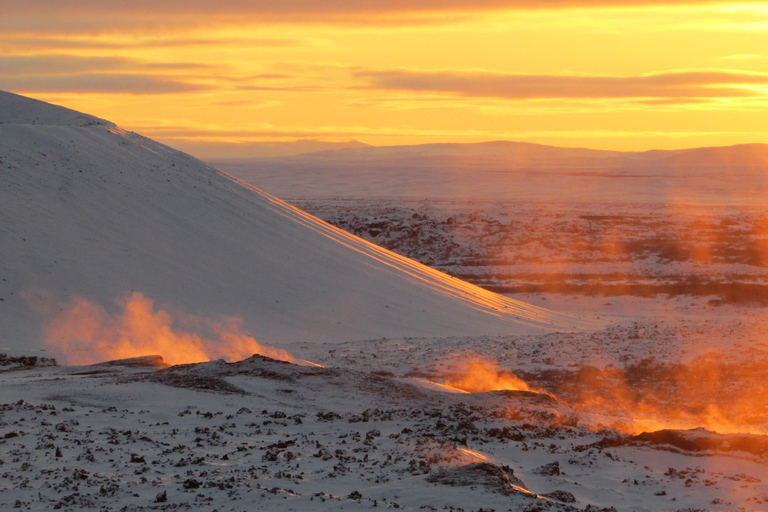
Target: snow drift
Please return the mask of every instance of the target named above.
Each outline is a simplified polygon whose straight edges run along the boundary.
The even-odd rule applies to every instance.
[[[9,93],[0,93],[0,323],[0,349],[34,348],[41,334],[39,310],[60,308],[61,303],[79,295],[106,306],[136,290],[166,307],[214,317],[226,315],[242,317],[244,330],[265,343],[335,341],[395,337],[484,334],[529,334],[585,328],[585,322],[482,290],[359,239],[187,155],[97,118]]]

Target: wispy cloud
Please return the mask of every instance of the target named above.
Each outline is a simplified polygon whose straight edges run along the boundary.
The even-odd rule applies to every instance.
[[[113,14],[125,14],[166,12],[180,12],[217,14],[248,13],[268,14],[273,13],[285,13],[295,16],[301,14],[363,12],[407,12],[460,11],[525,8],[530,9],[569,7],[589,7],[611,5],[623,6],[630,5],[660,5],[665,6],[723,4],[723,0],[553,0],[546,2],[539,0],[390,0],[386,3],[379,0],[327,0],[312,2],[304,0],[230,0],[224,3],[216,0],[169,0],[162,2],[151,0],[134,0],[130,2],[105,2],[101,0],[70,0],[65,3],[54,0],[30,0],[22,4],[13,0],[2,0],[0,6],[9,13],[25,13],[29,14],[54,12],[71,13],[83,12]],[[740,4],[763,4],[762,0],[740,0]]]
[[[251,69],[225,64],[209,62],[169,61],[151,61],[118,55],[102,56],[86,56],[59,53],[55,54],[20,55],[0,55],[0,86],[16,91],[57,93],[74,92],[73,85],[81,83],[86,85],[81,92],[133,92],[137,94],[151,94],[152,83],[158,86],[157,93],[194,91],[215,89],[237,93],[262,92],[313,93],[338,90],[339,86],[316,74],[322,67],[314,69],[315,74],[285,72],[268,69],[260,73],[253,73]],[[116,84],[124,84],[126,88],[135,85],[140,88],[135,91],[124,90]],[[91,85],[82,78],[87,75],[89,81],[97,77]],[[330,68],[337,73],[339,68]],[[349,76],[347,67],[345,77]]]
[[[442,17],[500,10],[579,8],[643,6],[689,6],[722,4],[722,0],[551,0],[545,2],[541,0],[391,0],[384,2],[380,0],[329,0],[317,1],[295,0],[232,0],[225,2],[214,0],[171,0],[167,1],[139,0],[128,2],[112,2],[100,0],[30,0],[22,3],[17,0],[0,0],[0,29],[7,31],[19,31],[33,29],[55,32],[52,19],[57,20],[59,32],[97,30],[104,32],[117,28],[160,26],[181,27],[192,23],[197,26],[213,23],[252,22],[321,22],[371,24],[414,23],[437,23]],[[763,4],[762,0],[741,0],[740,4]]]
[[[152,62],[120,56],[91,56],[87,57],[61,54],[45,54],[41,55],[0,55],[0,88],[25,93],[64,93],[131,94],[138,95],[195,92],[212,90],[216,88],[213,81],[206,80],[206,76],[217,76],[231,68],[220,64],[188,62]]]
[[[210,38],[198,37],[163,37],[158,35],[138,37],[120,40],[110,40],[98,37],[32,37],[26,34],[20,35],[7,34],[0,37],[0,47],[8,51],[18,52],[62,50],[130,50],[138,48],[149,49],[209,47],[216,46],[225,46],[229,47],[246,46],[253,48],[276,48],[295,47],[306,43],[302,39],[280,38],[232,38],[214,37]]]
[[[168,71],[198,72],[223,71],[230,67],[212,63],[145,61],[122,56],[81,56],[62,54],[44,54],[40,55],[0,55],[0,74],[7,76],[30,75],[59,75],[63,74],[70,75],[85,73],[107,73],[117,71],[134,71],[138,72],[147,71],[159,72]]]
[[[762,68],[768,32],[760,27],[768,21],[766,1],[732,3],[713,0],[322,0],[313,2],[305,0],[186,0],[113,2],[100,0],[0,0],[0,88],[64,104],[166,140],[191,141],[217,140],[226,143],[274,139],[364,137],[382,143],[517,137],[522,126],[545,138],[547,130],[664,130],[761,129],[768,104],[768,73]],[[138,127],[130,123],[137,116],[147,116]],[[220,119],[222,128],[209,127]]]
[[[718,60],[736,60],[740,61],[753,60],[759,60],[768,58],[768,55],[760,54],[740,54],[736,55],[732,55],[720,57],[719,56]]]
[[[365,83],[363,87],[371,89],[445,94],[466,97],[482,97],[515,100],[557,98],[654,98],[687,101],[704,98],[733,98],[763,96],[764,94],[749,87],[768,85],[768,74],[714,70],[678,71],[632,76],[538,75],[476,71],[426,71],[406,69],[389,69],[385,70],[359,70],[354,74]]]
[[[0,89],[18,92],[23,94],[30,93],[74,93],[152,95],[197,92],[215,90],[214,86],[161,76],[142,74],[111,73],[107,74],[83,73],[77,75],[45,76],[6,76],[0,77]]]

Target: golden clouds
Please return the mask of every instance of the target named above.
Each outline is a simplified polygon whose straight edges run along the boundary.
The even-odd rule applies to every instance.
[[[431,0],[258,1],[110,2],[76,0],[65,3],[0,0],[0,88],[49,100],[111,120],[192,152],[206,140],[219,144],[298,139],[344,140],[358,138],[374,144],[404,144],[428,142],[468,142],[503,139],[618,149],[638,149],[768,141],[762,128],[766,105],[768,31],[755,30],[768,22],[768,11],[762,3],[619,1]]]
[[[553,98],[591,99],[616,98],[658,99],[670,103],[677,101],[684,103],[706,99],[752,97],[768,97],[765,91],[753,88],[757,86],[768,87],[768,73],[753,73],[713,70],[677,71],[634,76],[536,75],[517,73],[498,73],[478,71],[431,71],[394,69],[379,71],[358,71],[355,75],[366,81],[369,88],[452,94],[460,96],[500,98],[514,100]]]
[[[667,8],[686,6],[719,6],[732,4],[738,6],[756,6],[751,12],[761,12],[765,10],[764,2],[757,0],[741,0],[737,3],[714,0],[471,0],[390,0],[386,2],[379,0],[230,0],[223,2],[216,0],[168,0],[161,2],[153,0],[134,0],[130,2],[106,2],[102,0],[71,0],[64,2],[53,0],[30,0],[24,1],[2,0],[0,6],[6,17],[2,28],[9,29],[12,21],[17,23],[16,28],[22,28],[26,25],[52,26],[52,17],[58,19],[61,27],[86,27],[89,20],[110,24],[114,27],[124,27],[134,22],[153,20],[152,26],[176,26],[182,22],[194,21],[196,25],[225,22],[271,22],[294,23],[301,22],[381,24],[420,22],[434,22],[436,16],[446,16],[456,12],[465,15],[481,12],[519,10],[554,10],[568,8],[584,9],[614,7],[627,7],[638,8],[659,6]]]

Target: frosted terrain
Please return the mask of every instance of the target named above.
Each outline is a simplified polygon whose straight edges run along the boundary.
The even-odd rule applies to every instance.
[[[610,506],[618,510],[761,509],[768,498],[765,436],[718,435],[701,431],[672,431],[634,435],[596,429],[593,419],[546,395],[519,390],[472,394],[438,391],[432,386],[354,370],[297,366],[256,356],[238,363],[214,362],[163,368],[159,360],[128,361],[84,367],[31,367],[0,372],[5,405],[0,408],[0,505],[3,509],[42,510],[339,510],[344,509],[461,510],[595,510]]]
[[[295,162],[327,160],[344,175],[266,166],[267,191],[292,191],[283,197],[347,230],[400,252],[396,254],[332,226],[246,182],[108,122],[18,96],[0,92],[0,349],[0,399],[0,509],[30,510],[422,510],[763,510],[768,499],[767,431],[768,351],[760,287],[764,284],[758,193],[747,197],[751,211],[722,195],[717,209],[700,204],[677,219],[660,203],[596,203],[603,193],[618,195],[607,168],[585,190],[587,202],[537,202],[591,179],[582,166],[626,166],[632,155],[499,144],[465,148],[463,160],[445,146],[412,149],[365,148],[290,158]],[[701,183],[689,188],[689,199],[713,190],[722,167],[751,176],[750,187],[760,191],[763,147],[645,154],[632,173],[649,161],[670,163],[664,172],[652,166],[653,198],[670,173],[691,165],[713,164]],[[510,161],[510,148],[526,149],[517,156],[551,171],[554,155],[569,159],[580,175],[563,177],[564,189],[546,187],[552,173],[520,181],[517,200],[502,202],[498,183],[457,173],[466,164],[490,167]],[[405,167],[398,180],[379,172],[393,153]],[[435,270],[422,263],[508,294],[500,295]],[[474,191],[474,202],[456,199],[463,185]],[[453,181],[440,174],[445,162],[455,162]],[[188,355],[205,363],[167,365]],[[525,196],[538,179],[545,192]],[[710,280],[690,286],[690,276]],[[706,222],[690,222],[692,210]]]
[[[768,424],[764,403],[768,347],[764,305],[768,302],[768,210],[764,195],[768,164],[768,147],[759,144],[717,148],[629,153],[557,148],[519,143],[499,142],[463,145],[448,144],[328,151],[284,158],[217,161],[213,164],[283,197],[295,205],[361,237],[457,277],[508,296],[609,323],[609,327],[588,332],[527,336],[455,337],[411,340],[404,344],[391,339],[312,347],[307,358],[326,364],[443,381],[458,361],[479,353],[501,369],[522,376],[529,385],[551,392],[597,422],[631,432],[668,428],[704,428],[720,432],[766,432]],[[694,505],[706,509],[761,509],[760,503],[728,501],[729,490]]]

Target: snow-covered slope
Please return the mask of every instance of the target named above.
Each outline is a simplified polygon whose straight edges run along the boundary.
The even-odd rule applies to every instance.
[[[265,343],[339,341],[388,337],[537,333],[586,327],[585,322],[494,294],[452,278],[352,236],[187,155],[93,117],[7,93],[0,93],[0,327],[0,348],[35,348],[42,324],[37,312],[51,295],[62,300],[77,294],[105,305],[135,290],[161,303],[195,314],[241,316],[246,330]]]

